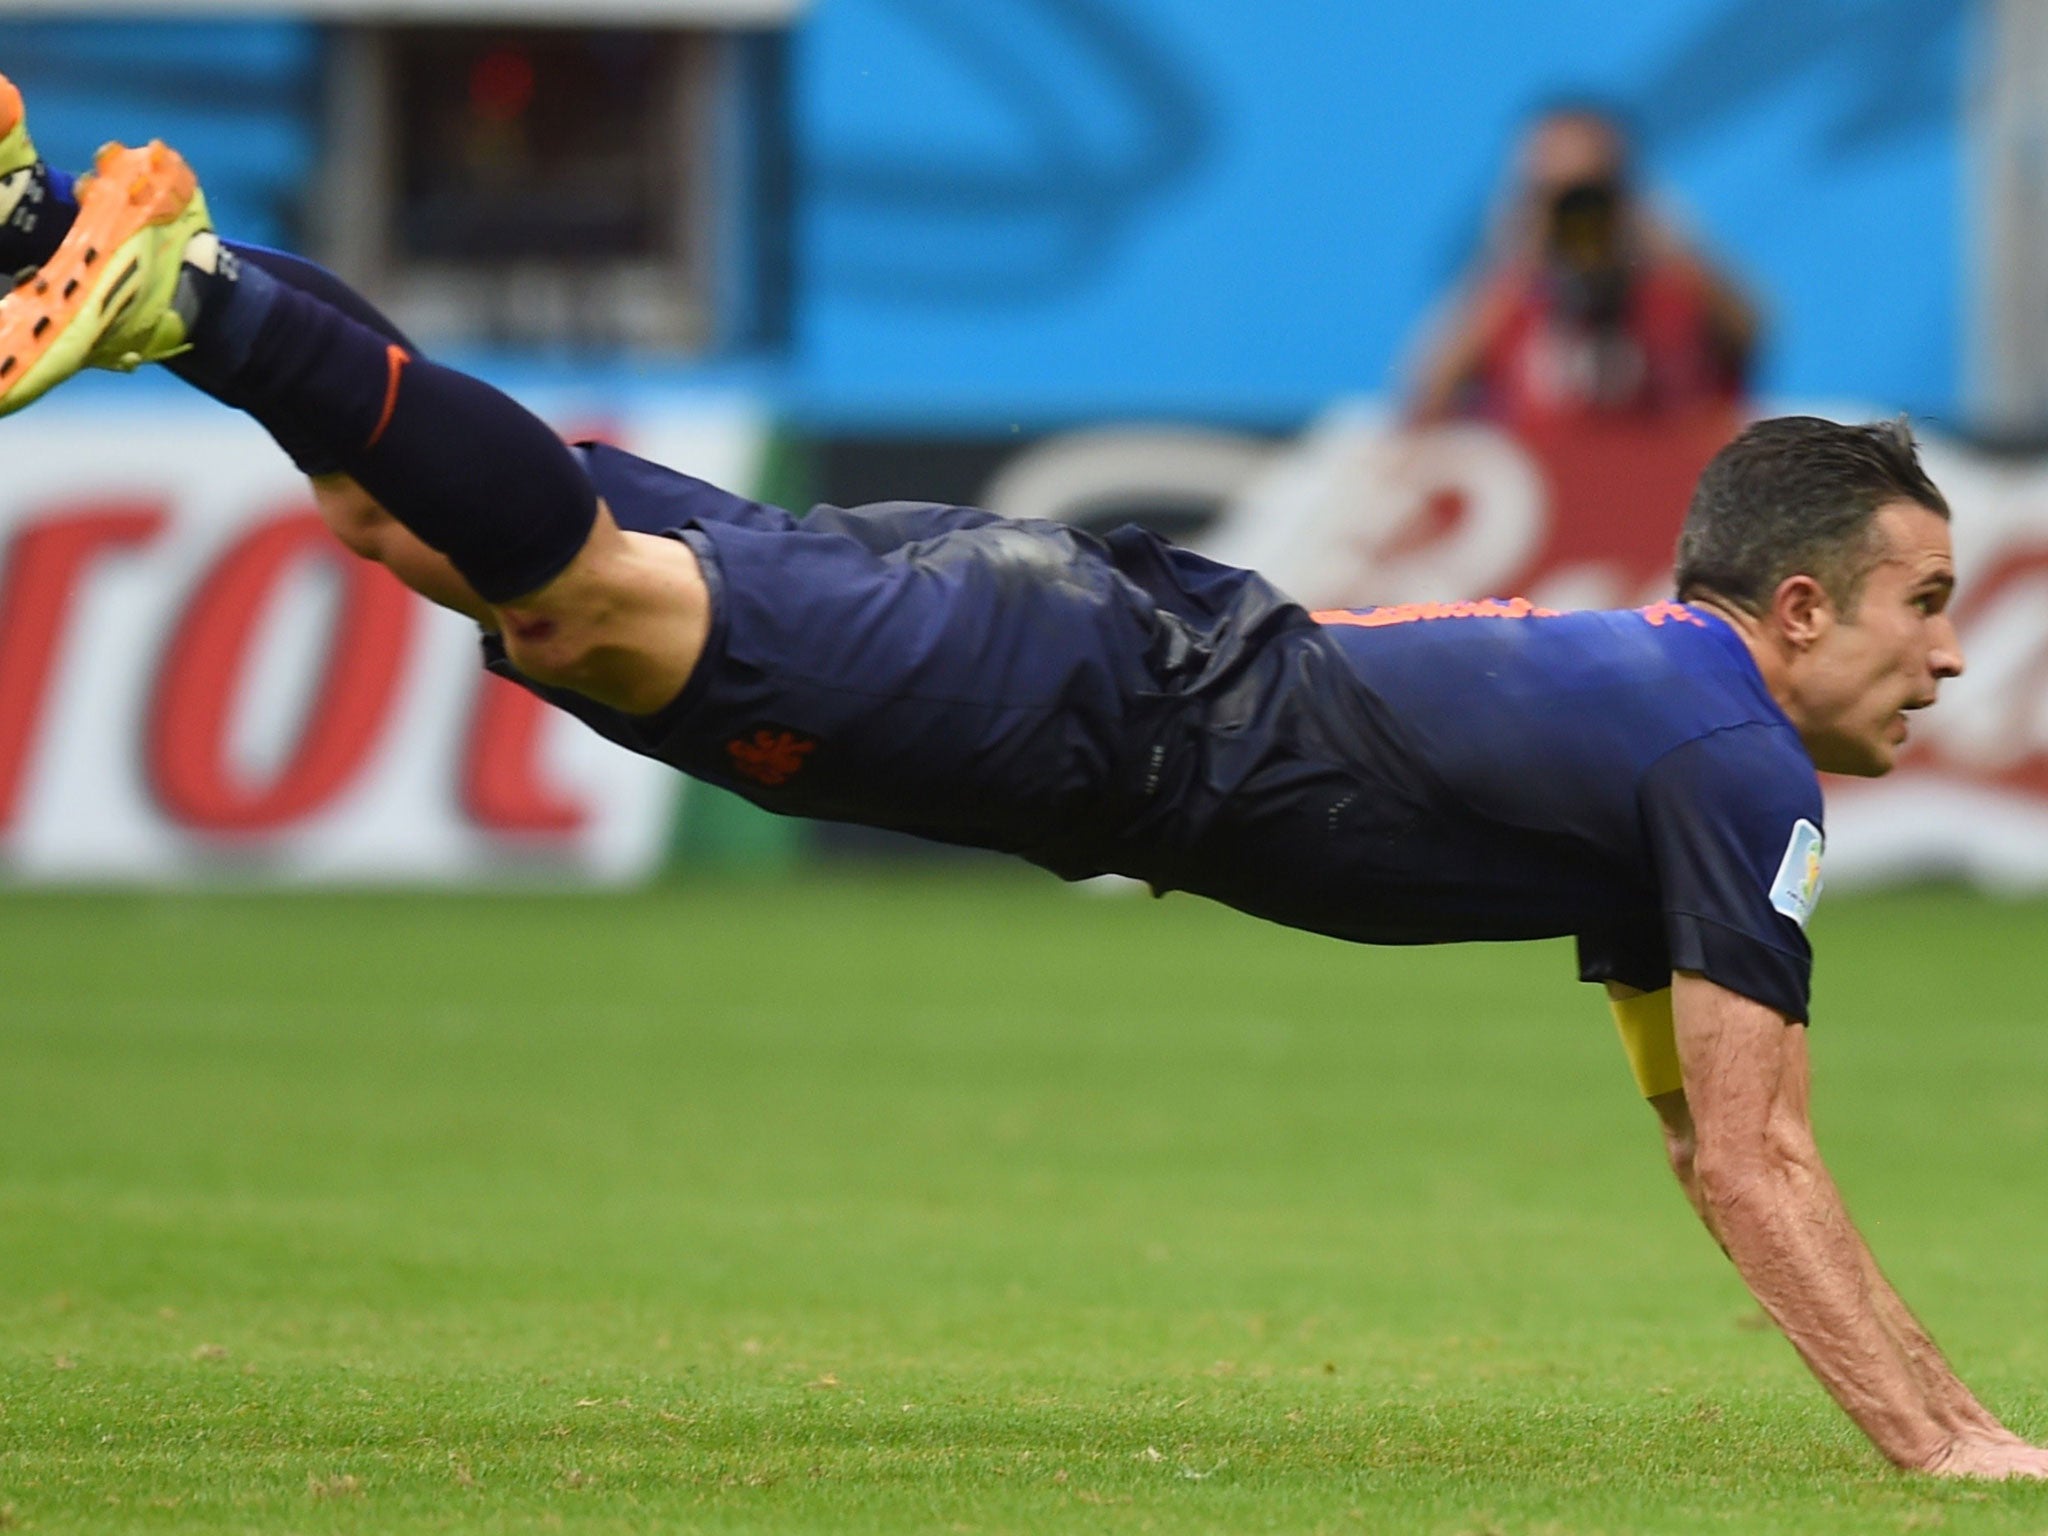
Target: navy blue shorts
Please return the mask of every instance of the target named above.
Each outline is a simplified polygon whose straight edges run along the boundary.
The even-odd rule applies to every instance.
[[[698,556],[712,595],[712,628],[705,654],[682,696],[652,717],[627,717],[560,690],[536,690],[627,746],[780,813],[855,822],[1019,854],[1071,879],[1114,869],[1165,885],[1184,883],[1179,863],[1268,746],[1295,639],[1322,649],[1319,627],[1254,573],[1212,563],[1130,527],[1099,539],[1059,523],[1006,520],[976,509],[919,504],[816,510],[802,520],[609,448],[583,449],[593,479],[622,527],[683,538]]]

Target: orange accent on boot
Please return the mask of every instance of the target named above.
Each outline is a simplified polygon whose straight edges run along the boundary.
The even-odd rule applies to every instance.
[[[97,156],[94,175],[80,183],[78,216],[59,249],[35,276],[0,301],[0,392],[34,366],[87,307],[98,304],[97,329],[103,335],[138,287],[139,262],[114,272],[110,267],[123,246],[152,224],[168,222],[184,211],[198,191],[197,179],[177,153],[158,141],[138,150],[106,145]]]
[[[20,91],[6,76],[0,74],[0,140],[11,134],[22,122],[25,112],[24,101]]]

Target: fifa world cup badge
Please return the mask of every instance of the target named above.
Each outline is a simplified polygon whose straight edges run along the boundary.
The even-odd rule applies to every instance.
[[[1823,833],[1813,823],[1802,818],[1796,822],[1772,888],[1771,903],[1777,911],[1804,927],[1812,914],[1822,888]]]

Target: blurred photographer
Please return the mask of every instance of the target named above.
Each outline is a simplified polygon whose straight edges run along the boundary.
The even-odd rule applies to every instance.
[[[1759,333],[1755,311],[1741,293],[1639,198],[1633,185],[1627,136],[1616,118],[1591,106],[1571,105],[1546,110],[1531,124],[1519,155],[1519,178],[1478,274],[1423,358],[1409,414],[1419,423],[1461,417],[1528,426],[1583,420],[1650,420],[1732,409],[1744,396]]]

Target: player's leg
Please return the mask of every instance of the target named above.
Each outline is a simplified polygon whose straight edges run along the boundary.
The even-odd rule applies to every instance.
[[[606,729],[689,772],[744,788],[780,811],[869,822],[1020,853],[1065,873],[1095,871],[1148,798],[1148,751],[1160,706],[1153,667],[1160,640],[1147,603],[1098,543],[1049,524],[1012,524],[960,509],[905,509],[846,530],[794,528],[780,514],[692,518],[679,539],[633,534],[611,519],[583,460],[516,404],[478,381],[437,365],[256,267],[221,262],[191,173],[165,148],[109,152],[82,191],[76,223],[33,282],[0,299],[0,416],[22,407],[85,366],[125,368],[179,354],[219,393],[254,402],[264,417],[303,430],[366,495],[447,560],[489,608],[518,671],[642,719]],[[718,666],[692,676],[712,640],[711,580],[719,581]],[[352,534],[376,551],[374,525]]]
[[[184,354],[212,392],[251,403],[252,414],[303,437],[430,548],[444,554],[470,588],[495,611],[515,664],[531,675],[631,712],[652,711],[681,691],[708,632],[708,593],[689,549],[674,541],[624,533],[611,521],[575,455],[542,423],[490,386],[422,358],[316,296],[278,281],[260,268],[221,260],[195,180],[174,152],[156,147],[105,151],[93,177],[81,183],[77,221],[36,277],[0,301],[0,415],[19,409],[85,366],[127,368]]]
[[[308,477],[319,512],[340,541],[353,552],[386,565],[408,585],[434,601],[488,623],[489,609],[447,561],[397,522],[291,422],[275,417],[265,423],[283,450]],[[32,274],[55,255],[78,213],[76,178],[44,161],[33,144],[20,91],[0,74],[0,274]],[[417,351],[402,331],[373,305],[319,265],[282,251],[222,240],[223,258],[255,266],[280,282],[310,293],[409,351]],[[262,402],[235,397],[229,381],[215,381],[202,361],[187,354],[165,361],[166,368],[228,405],[262,415]]]
[[[406,584],[429,599],[492,624],[489,608],[443,554],[424,543],[353,480],[305,429],[260,396],[253,396],[201,351],[166,359],[165,368],[215,398],[258,418],[310,481],[319,512],[345,548],[389,567]],[[0,273],[33,270],[54,256],[78,212],[76,179],[43,162],[32,146],[20,94],[0,75]],[[878,554],[995,520],[979,509],[894,502],[857,509],[819,508],[807,526],[846,534]],[[325,268],[293,254],[223,239],[221,261],[255,268],[281,283],[311,295],[418,358],[420,351],[391,320]],[[666,508],[686,506],[689,517],[789,527],[796,521],[778,509],[758,506],[696,481],[678,497],[676,483],[661,485],[654,499]],[[688,479],[644,464],[641,471],[674,482]]]
[[[78,179],[43,160],[33,144],[20,91],[0,74],[0,275],[27,277],[54,256],[78,215]],[[285,284],[311,293],[408,350],[415,350],[404,332],[365,299],[317,264],[291,254],[223,239],[221,260],[254,265]],[[286,422],[266,423],[290,457],[309,477],[333,474],[335,468],[312,444],[297,437]],[[231,397],[188,355],[166,359],[166,368],[237,409],[260,412],[260,403]]]
[[[307,479],[318,511],[339,542],[359,556],[383,564],[410,588],[431,600],[491,626],[491,612],[445,556],[427,546],[339,468],[333,456],[287,419],[264,421],[273,437]],[[385,315],[325,268],[289,253],[223,240],[225,257],[259,269],[280,282],[314,296],[410,352],[418,353],[410,339]],[[262,400],[237,398],[231,380],[215,380],[202,358],[189,354],[166,362],[167,369],[223,403],[264,418]]]
[[[353,554],[386,567],[408,588],[438,605],[466,615],[493,632],[499,625],[495,615],[444,555],[430,548],[371,497],[359,484],[344,474],[310,476],[307,483],[320,517],[339,542]]]

